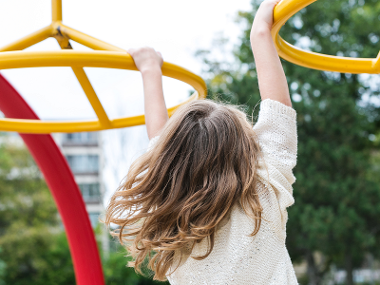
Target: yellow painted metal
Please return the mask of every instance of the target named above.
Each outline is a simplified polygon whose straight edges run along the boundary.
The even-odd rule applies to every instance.
[[[34,133],[43,134],[57,132],[80,132],[97,131],[115,128],[122,128],[146,124],[144,115],[143,115],[124,118],[119,118],[111,120],[112,127],[107,128],[101,125],[99,121],[46,121],[32,120],[10,119],[0,119],[0,129],[3,131],[9,131],[23,133]],[[167,109],[170,117],[178,107],[191,101],[196,100],[203,99],[203,97],[199,96],[198,92],[194,92],[194,94],[185,101],[174,107]]]
[[[137,70],[137,69],[131,56],[124,52],[102,51],[94,51],[90,52],[67,50],[59,51],[31,52],[8,52],[0,53],[0,69],[39,67],[66,66],[74,68],[93,67],[111,68]],[[101,125],[99,121],[61,122],[50,122],[34,120],[22,120],[0,119],[0,129],[4,131],[12,131],[26,133],[76,132],[101,130],[126,127],[144,124],[144,116],[137,116],[129,118],[122,118],[111,120],[109,126]],[[207,89],[206,85],[203,79],[197,75],[179,66],[165,62],[162,67],[163,75],[182,81],[192,86],[197,92],[190,97],[186,102],[205,98]],[[168,110],[170,115],[181,104]]]
[[[85,46],[91,48],[95,50],[102,50],[115,51],[126,52],[126,51],[113,45],[107,43],[90,36],[87,35],[81,32],[62,24],[60,26],[60,30],[62,34],[68,37],[68,38]]]
[[[52,22],[62,21],[62,0],[53,0],[52,3]]]
[[[83,68],[77,67],[71,67],[80,84],[90,103],[97,116],[101,126],[107,127],[111,127],[111,124],[107,114],[106,113],[87,76]],[[62,49],[67,49],[71,51],[72,47],[68,38],[61,33],[55,36],[55,37]]]
[[[23,133],[40,133],[96,131],[115,128],[120,128],[145,124],[144,115],[113,119],[109,119],[89,80],[83,68],[88,67],[114,68],[119,69],[138,70],[132,58],[125,50],[99,40],[62,24],[62,0],[52,0],[52,24],[38,31],[0,49],[0,69],[40,67],[67,66],[71,67],[99,119],[92,121],[51,121],[8,119],[0,119],[0,131],[11,131]],[[192,86],[197,91],[183,103],[168,109],[169,117],[173,114],[176,108],[192,100],[204,99],[207,94],[207,86],[202,78],[186,69],[170,63],[164,62],[162,69],[163,75],[179,80]],[[49,37],[54,37],[63,50],[59,51],[31,52],[19,51],[44,40]],[[71,50],[70,39],[75,41],[98,51],[87,52]]]
[[[11,51],[22,50],[40,42],[46,39],[51,36],[53,31],[53,27],[50,25],[37,31],[23,38],[5,46],[0,48],[0,52]]]
[[[376,74],[380,73],[380,52],[376,59],[366,58],[351,58],[327,55],[303,50],[296,47],[290,44],[281,38],[279,34],[281,28],[292,16],[305,7],[318,0],[283,0],[274,8],[274,24],[272,30],[272,36],[276,46],[279,56],[286,60],[298,65],[314,69],[328,71],[346,73],[352,73],[356,74],[361,73],[369,73]]]
[[[101,125],[107,128],[113,127],[112,126],[108,117],[102,105],[91,84],[83,68],[77,67],[71,67],[74,72],[91,105],[97,116]]]
[[[125,52],[103,51],[93,51],[89,52],[85,51],[61,50],[59,51],[48,51],[38,52],[34,51],[24,52],[8,52],[0,53],[0,69],[26,68],[31,67],[51,67],[55,66],[62,67],[93,67],[110,68],[134,70],[138,70],[131,56]],[[201,98],[204,98],[206,94],[206,85],[203,79],[199,76],[180,66],[166,62],[164,62],[162,69],[163,75],[169,77],[182,81],[194,87],[195,90],[199,93]]]

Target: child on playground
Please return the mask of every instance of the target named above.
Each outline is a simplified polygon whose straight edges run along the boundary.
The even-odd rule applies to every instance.
[[[297,142],[296,113],[292,107],[285,75],[270,33],[273,23],[273,10],[280,0],[264,0],[257,11],[251,31],[251,42],[257,70],[259,87],[262,100],[257,123],[252,127],[245,114],[236,107],[207,100],[195,101],[180,107],[169,120],[162,90],[162,77],[161,68],[163,61],[161,54],[150,48],[133,49],[129,51],[142,75],[144,87],[146,126],[150,141],[148,151],[133,163],[123,185],[114,193],[106,214],[106,224],[114,223],[120,227],[112,233],[123,243],[127,243],[133,261],[129,263],[139,272],[142,264],[148,258],[148,267],[154,271],[156,280],[168,280],[172,284],[256,284],[271,285],[298,284],[289,254],[285,245],[286,234],[287,208],[294,203],[292,184],[296,181],[292,171],[296,163]]]

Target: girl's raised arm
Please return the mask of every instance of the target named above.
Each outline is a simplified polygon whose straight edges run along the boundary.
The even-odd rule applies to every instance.
[[[251,44],[256,66],[258,76],[259,88],[262,100],[271,99],[282,103],[288,106],[292,106],[289,93],[289,90],[285,74],[271,35],[271,31],[273,23],[273,14],[274,8],[281,0],[264,0],[261,4],[256,14],[251,31]]]
[[[279,192],[279,204],[282,211],[294,203],[292,184],[295,182],[293,171],[297,161],[297,134],[296,111],[292,108],[287,80],[271,35],[271,31],[273,24],[273,14],[274,8],[281,0],[264,0],[257,11],[251,31],[251,43],[256,65],[260,92],[262,100],[258,120],[254,127],[254,129],[261,147],[266,167],[262,174],[263,179],[271,178],[272,184]]]
[[[134,49],[129,49],[128,52],[134,60],[137,67],[142,74],[144,91],[145,122],[149,139],[151,139],[159,134],[168,120],[168,115],[163,94],[162,79],[162,73],[161,69],[163,62],[162,55],[151,48],[145,47],[144,48]]]

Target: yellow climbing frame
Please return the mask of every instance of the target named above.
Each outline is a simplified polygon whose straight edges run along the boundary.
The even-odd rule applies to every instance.
[[[52,0],[52,24],[0,49],[0,69],[39,67],[66,66],[71,67],[97,116],[99,120],[89,121],[49,121],[14,119],[0,119],[0,131],[12,131],[22,133],[41,133],[94,131],[140,125],[146,123],[143,115],[113,119],[109,119],[83,68],[88,67],[96,67],[137,70],[132,58],[125,50],[99,40],[67,26],[62,23],[62,0]],[[182,81],[192,86],[196,91],[187,101],[168,109],[169,116],[181,105],[193,100],[206,98],[207,87],[203,79],[197,75],[179,66],[164,61],[162,68],[163,75]],[[62,50],[58,51],[30,52],[19,51],[45,40],[49,37],[54,37],[58,42]],[[97,51],[85,52],[72,50],[70,39]]]
[[[274,8],[274,24],[272,30],[272,36],[276,46],[279,56],[295,64],[309,68],[320,70],[345,73],[365,73],[380,74],[380,52],[375,59],[367,58],[350,58],[327,55],[303,50],[296,47],[288,43],[279,36],[279,32],[281,28],[292,16],[305,7],[318,0],[283,0]],[[323,0],[327,2],[331,0]]]

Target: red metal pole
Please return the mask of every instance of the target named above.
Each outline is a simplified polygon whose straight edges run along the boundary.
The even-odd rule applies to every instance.
[[[56,144],[51,135],[27,134],[20,134],[43,174],[53,196],[64,225],[67,235],[74,266],[77,284],[80,285],[104,285],[104,279],[98,250],[91,224],[80,192],[65,158]],[[0,109],[6,117],[24,119],[39,119],[33,110],[7,80],[0,73]]]

